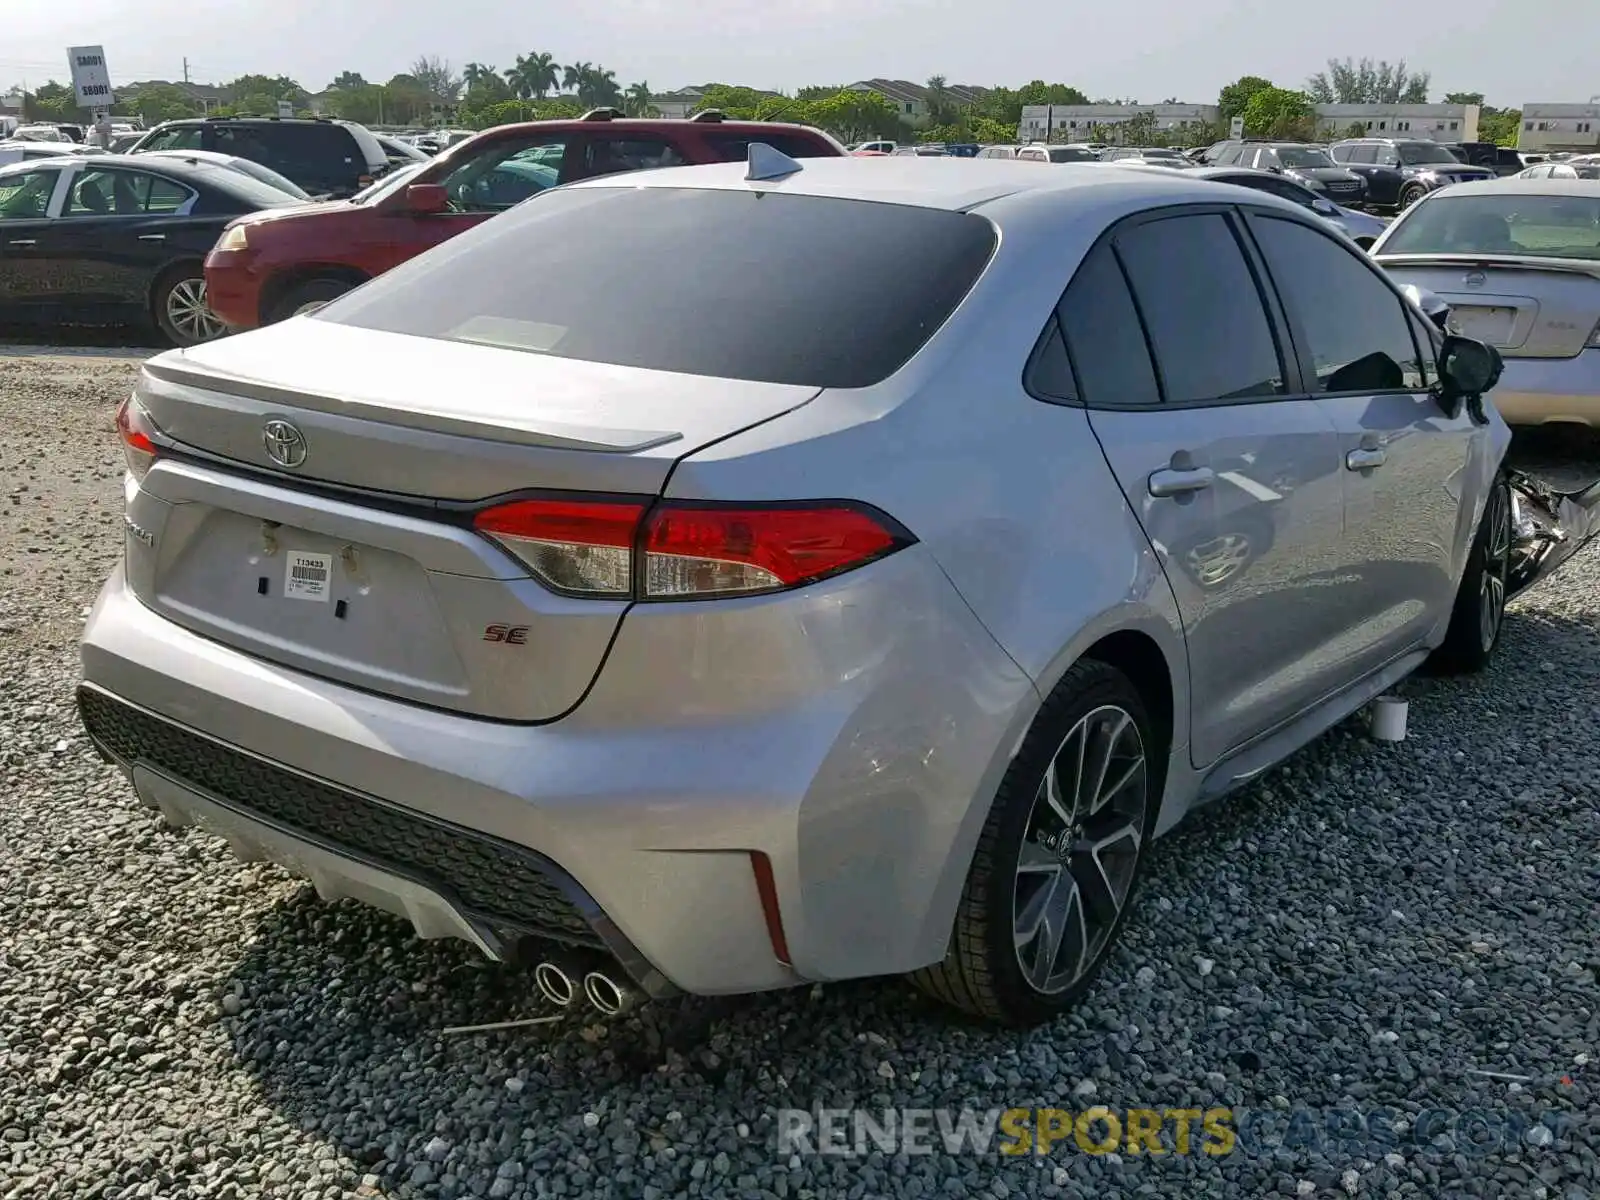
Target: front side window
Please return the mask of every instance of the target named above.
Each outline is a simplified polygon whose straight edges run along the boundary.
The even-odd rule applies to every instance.
[[[24,220],[44,218],[48,213],[48,206],[59,176],[58,169],[38,169],[0,176],[0,220]]]
[[[202,148],[203,130],[194,126],[182,126],[155,133],[143,149],[147,151],[160,150],[197,150]]]
[[[563,167],[568,142],[564,135],[546,135],[531,140],[510,138],[491,142],[481,147],[478,153],[452,166],[448,173],[436,181],[446,189],[452,209],[459,212],[501,212],[538,193],[568,181]]]
[[[1256,284],[1228,219],[1218,214],[1196,214],[1150,221],[1117,235],[1115,244],[1152,345],[1167,403],[1240,400],[1284,394],[1286,390],[1276,344]],[[1215,302],[1218,295],[1235,298],[1225,305]]]
[[[1326,234],[1295,221],[1261,216],[1251,224],[1282,300],[1305,334],[1315,374],[1315,390],[1326,393],[1371,392],[1422,389],[1426,380],[1403,301],[1360,257]]]
[[[448,254],[418,256],[321,309],[311,318],[384,331],[606,364],[721,378],[839,388],[871,387],[896,371],[931,338],[970,291],[992,255],[998,237],[994,226],[979,214],[771,191],[586,186],[557,189],[452,239]]]
[[[1440,194],[1406,212],[1396,223],[1383,245],[1383,255],[1426,254],[1478,254],[1546,257],[1559,259],[1600,260],[1600,197],[1574,195],[1466,194]]]
[[[1283,166],[1293,169],[1324,168],[1334,166],[1333,162],[1323,150],[1313,147],[1285,147],[1277,151],[1277,155]]]

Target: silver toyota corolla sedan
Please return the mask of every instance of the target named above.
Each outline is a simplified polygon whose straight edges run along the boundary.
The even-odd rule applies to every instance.
[[[302,318],[148,362],[117,418],[127,457],[126,553],[92,610],[82,641],[82,720],[147,803],[313,879],[322,896],[356,896],[499,957],[532,950],[545,995],[614,1011],[642,996],[747,992],[850,977],[910,972],[931,994],[992,1019],[1025,1024],[1054,1016],[1087,989],[1124,922],[1152,837],[1261,772],[1425,663],[1466,671],[1486,662],[1500,633],[1513,517],[1501,461],[1509,431],[1482,398],[1498,370],[1492,350],[1438,332],[1362,254],[1311,213],[1272,196],[1168,174],[984,160],[791,160],[757,145],[749,162],[603,178],[548,192]]]
[[[1452,307],[1451,328],[1496,346],[1504,357],[1504,378],[1495,392],[1495,403],[1510,424],[1577,423],[1600,429],[1600,180],[1513,177],[1438,190],[1402,214],[1372,248],[1373,257],[1399,281],[1429,289]]]

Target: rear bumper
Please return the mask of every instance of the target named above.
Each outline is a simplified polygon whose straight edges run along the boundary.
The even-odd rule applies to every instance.
[[[769,644],[774,660],[766,664],[709,635],[703,605],[651,606],[629,615],[593,692],[571,717],[545,727],[498,724],[378,697],[267,663],[178,628],[141,604],[117,569],[94,606],[82,640],[84,724],[103,751],[129,769],[142,796],[181,823],[197,821],[223,834],[244,858],[268,858],[314,880],[326,896],[354,896],[408,916],[423,936],[462,935],[492,955],[526,933],[609,952],[646,992],[740,993],[826,979],[907,971],[941,958],[977,832],[1016,738],[1038,701],[1031,685],[965,607],[932,561],[916,547],[855,574],[877,578],[766,599],[797,611],[805,642]],[[791,963],[778,962],[752,865],[752,850],[769,857]],[[793,651],[802,645],[818,658],[812,688],[798,686]],[[677,716],[644,720],[652,706]]]
[[[1502,378],[1490,397],[1508,424],[1525,426],[1552,423],[1577,423],[1600,429],[1600,348],[1589,348],[1572,358],[1560,359],[1505,358]]]
[[[257,268],[256,257],[251,251],[213,251],[207,255],[204,266],[208,305],[217,316],[231,327],[245,329],[257,327],[261,322],[260,304],[264,278]]]

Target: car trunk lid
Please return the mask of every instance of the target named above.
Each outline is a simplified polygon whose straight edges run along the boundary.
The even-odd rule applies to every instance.
[[[1590,342],[1600,322],[1600,263],[1525,256],[1383,255],[1378,261],[1398,282],[1413,284],[1434,292],[1451,307],[1450,330],[1493,344],[1508,358],[1570,358],[1581,352]]]
[[[685,376],[297,320],[149,362],[136,389],[136,400],[168,447],[128,503],[128,576],[140,599],[175,623],[265,660],[410,701],[485,717],[527,722],[555,719],[579,702],[598,669],[628,601],[560,596],[537,581],[523,562],[472,528],[472,514],[492,498],[552,490],[658,496],[675,462],[707,444],[805,404],[818,389]],[[272,421],[289,425],[304,459],[289,466],[272,459],[265,430]]]

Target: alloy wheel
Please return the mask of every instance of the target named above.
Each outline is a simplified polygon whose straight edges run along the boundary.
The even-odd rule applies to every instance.
[[[1480,586],[1479,609],[1479,630],[1482,648],[1487,651],[1494,646],[1504,619],[1511,536],[1507,488],[1498,484],[1490,491],[1485,518],[1486,524],[1485,557]]]
[[[225,325],[210,309],[207,303],[205,281],[199,278],[190,278],[178,281],[168,292],[165,304],[166,314],[169,324],[189,344],[213,340],[225,332]]]
[[[1132,891],[1142,845],[1149,797],[1145,747],[1134,716],[1116,704],[1097,706],[1074,725],[1048,763],[1029,812],[1017,865],[1013,903],[1013,934],[1017,962],[1026,981],[1038,993],[1051,996],[1067,990],[1090,970],[1107,946]]]

